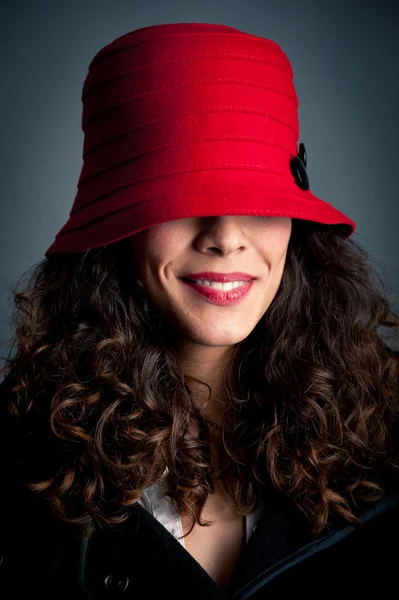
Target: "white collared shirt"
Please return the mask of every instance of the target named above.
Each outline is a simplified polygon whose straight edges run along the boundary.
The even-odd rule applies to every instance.
[[[180,516],[177,512],[170,498],[165,495],[162,483],[168,471],[167,467],[160,481],[154,483],[143,492],[138,502],[160,522],[181,544],[185,548],[184,538],[178,539],[183,533],[182,525]],[[261,506],[254,512],[246,517],[246,542],[248,542],[263,511],[263,507]]]

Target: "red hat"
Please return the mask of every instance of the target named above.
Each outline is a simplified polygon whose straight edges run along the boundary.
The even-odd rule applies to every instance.
[[[298,101],[293,81],[293,71],[287,56],[276,42],[221,24],[191,23],[157,24],[134,30],[118,38],[100,50],[91,61],[82,92],[82,129],[84,133],[83,164],[76,196],[68,219],[45,254],[81,252],[114,242],[162,222],[191,217],[226,215],[284,216],[330,224],[347,224],[347,237],[355,231],[355,223],[332,205],[316,197],[309,189],[304,144],[299,144]]]

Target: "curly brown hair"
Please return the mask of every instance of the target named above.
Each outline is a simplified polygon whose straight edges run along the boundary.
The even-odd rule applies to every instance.
[[[123,522],[144,490],[167,471],[167,491],[180,515],[192,515],[192,526],[212,524],[200,520],[202,507],[213,486],[208,423],[199,412],[188,383],[199,380],[185,376],[168,342],[171,331],[147,297],[140,281],[134,276],[126,239],[79,254],[50,255],[34,267],[24,289],[14,288],[13,336],[18,340],[16,356],[7,358],[1,372],[8,371],[15,378],[5,401],[19,432],[15,440],[21,480],[47,503],[58,521],[84,526],[94,521],[102,526]],[[226,409],[222,430],[223,450],[229,458],[220,475],[233,474],[234,486],[228,490],[239,513],[246,516],[267,500],[273,490],[289,495],[311,524],[312,532],[321,533],[333,512],[355,525],[359,522],[350,505],[358,500],[375,501],[385,493],[375,478],[380,473],[395,473],[399,467],[398,436],[399,397],[398,388],[398,353],[383,341],[379,326],[392,328],[396,339],[399,321],[384,293],[378,292],[373,273],[386,291],[386,283],[371,265],[369,254],[349,236],[345,226],[333,226],[293,219],[282,282],[271,304],[250,335],[236,346],[224,382]],[[198,435],[188,429],[195,422]]]

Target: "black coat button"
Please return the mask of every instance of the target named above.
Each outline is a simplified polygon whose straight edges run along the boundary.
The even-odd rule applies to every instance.
[[[307,158],[305,147],[302,142],[299,146],[299,151],[297,155],[290,160],[290,166],[291,172],[297,184],[300,188],[304,190],[308,190],[310,188],[308,175],[306,170]]]
[[[114,592],[118,592],[122,593],[126,590],[129,584],[129,578],[124,571],[118,570],[108,574],[104,581],[104,583],[107,589]]]

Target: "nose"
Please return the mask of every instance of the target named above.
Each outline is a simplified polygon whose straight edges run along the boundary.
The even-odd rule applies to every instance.
[[[204,253],[210,253],[229,254],[233,252],[246,250],[247,242],[247,237],[244,231],[243,222],[238,215],[224,215],[222,216],[213,216],[200,218],[199,232],[196,238],[196,244],[198,249]]]

